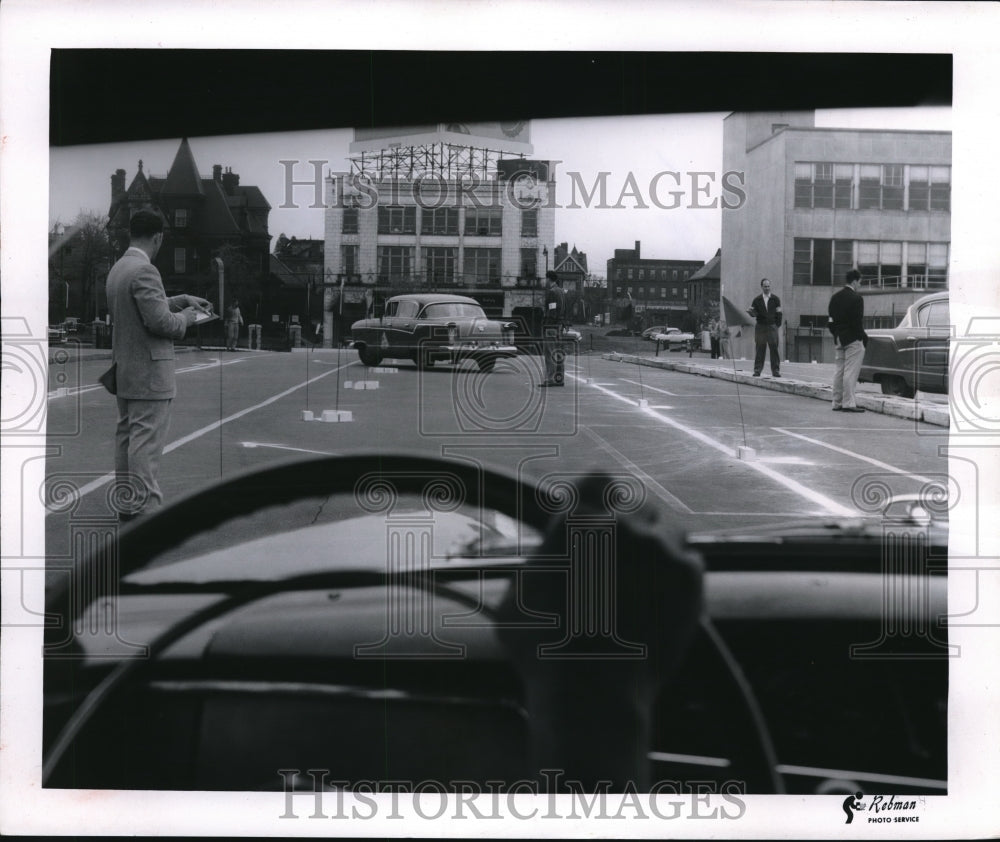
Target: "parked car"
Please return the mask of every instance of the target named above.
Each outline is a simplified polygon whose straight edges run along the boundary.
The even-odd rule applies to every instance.
[[[50,326],[47,331],[48,345],[64,344],[67,340],[67,333],[65,328],[61,325]]]
[[[650,338],[654,341],[658,341],[665,347],[672,351],[679,351],[688,348],[695,339],[694,334],[682,331],[674,327],[665,327],[660,331],[652,334]]]
[[[664,325],[650,327],[642,331],[641,336],[643,339],[651,341],[653,340],[653,335],[657,333],[664,333],[668,328]]]
[[[80,320],[76,317],[67,317],[62,325],[68,333],[77,333],[80,327]]]
[[[390,297],[381,316],[355,322],[351,327],[352,340],[362,362],[369,366],[377,365],[385,358],[411,359],[421,368],[427,368],[439,361],[457,364],[465,360],[475,361],[482,371],[491,371],[498,359],[515,356],[518,352],[514,342],[515,324],[488,319],[478,301],[468,297],[443,294],[406,294]]]
[[[948,393],[949,343],[952,333],[949,311],[949,294],[945,291],[924,296],[911,304],[897,328],[866,331],[869,337],[859,377],[859,381],[879,383],[884,394],[912,398],[916,391],[944,394]]]
[[[902,565],[885,574],[886,541],[920,541],[927,559],[947,557],[947,527],[922,505],[896,514],[888,539],[883,519],[760,525],[667,539],[667,513],[656,508],[634,512],[623,505],[613,533],[635,549],[576,585],[609,588],[611,635],[597,636],[574,614],[570,621],[572,558],[601,565],[599,556],[552,550],[568,534],[575,505],[589,514],[618,504],[605,476],[557,492],[515,470],[487,468],[465,459],[378,452],[302,459],[223,480],[107,535],[116,552],[98,545],[47,590],[46,615],[65,620],[46,624],[42,786],[77,789],[219,790],[358,789],[383,781],[437,781],[441,787],[511,785],[538,777],[537,751],[558,742],[572,747],[570,763],[589,765],[590,774],[613,781],[611,793],[650,787],[740,784],[737,793],[948,793],[948,579],[942,566]],[[629,682],[646,675],[659,690],[640,695]],[[554,648],[551,658],[536,658],[535,635]],[[580,520],[592,541],[605,516]],[[582,779],[576,767],[556,765],[568,780]],[[581,728],[591,735],[586,752],[574,740]],[[310,780],[308,770],[329,770],[328,780]],[[565,715],[590,704],[601,714]],[[567,695],[558,690],[567,675],[575,684]]]

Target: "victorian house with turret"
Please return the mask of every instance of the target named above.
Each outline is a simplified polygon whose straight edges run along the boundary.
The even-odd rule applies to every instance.
[[[128,226],[131,215],[141,208],[150,208],[160,213],[165,222],[164,242],[155,262],[161,274],[168,295],[186,292],[203,296],[219,307],[221,298],[240,297],[245,320],[270,322],[269,267],[270,236],[268,232],[269,204],[258,187],[240,184],[239,174],[215,164],[210,178],[200,174],[187,138],[181,142],[170,168],[164,177],[147,173],[141,159],[131,183],[126,186],[126,170],[118,169],[111,177],[111,201],[108,226],[114,260],[128,247]],[[220,288],[219,260],[222,264],[224,288]]]

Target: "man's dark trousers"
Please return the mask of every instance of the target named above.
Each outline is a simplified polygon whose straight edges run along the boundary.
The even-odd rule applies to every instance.
[[[767,326],[758,323],[755,327],[755,345],[756,349],[754,367],[754,374],[759,375],[763,368],[765,353],[770,349],[770,362],[772,375],[777,376],[780,372],[780,361],[778,347],[778,328],[774,326]]]

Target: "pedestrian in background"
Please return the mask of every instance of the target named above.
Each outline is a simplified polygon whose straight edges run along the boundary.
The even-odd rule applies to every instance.
[[[564,386],[564,353],[562,342],[563,321],[565,310],[565,294],[562,288],[562,281],[554,270],[546,273],[547,286],[545,294],[545,305],[542,322],[546,375],[545,380],[538,385],[544,387]]]
[[[235,351],[237,345],[240,327],[244,324],[241,313],[238,299],[234,299],[230,305],[226,308],[225,315],[225,327],[226,351]]]
[[[864,312],[864,300],[858,291],[861,277],[859,270],[854,269],[847,271],[845,286],[831,297],[828,308],[828,327],[835,340],[835,369],[833,383],[833,411],[860,413],[866,410],[856,405],[856,387],[868,338],[863,326]]]
[[[718,319],[713,319],[709,327],[711,355],[711,359],[718,359],[721,355],[721,334],[720,329],[721,321]]]
[[[163,242],[163,219],[151,210],[139,210],[130,218],[130,246],[112,268],[107,278],[106,289],[109,313],[115,327],[112,336],[112,356],[115,369],[118,417],[116,431],[115,469],[119,500],[129,508],[119,512],[119,520],[126,521],[159,508],[162,503],[162,494],[158,482],[159,464],[169,427],[171,404],[175,396],[174,341],[183,337],[200,312],[210,312],[211,306],[207,300],[186,294],[166,297],[159,271],[152,263]]]
[[[755,297],[747,312],[756,319],[755,336],[755,357],[753,377],[760,376],[764,363],[765,355],[769,349],[772,377],[780,378],[780,361],[778,345],[778,329],[782,324],[781,300],[770,292],[771,287],[769,279],[763,277],[760,282],[761,294]]]
[[[719,356],[723,359],[732,359],[729,329],[727,322],[721,316],[718,321],[719,347]]]

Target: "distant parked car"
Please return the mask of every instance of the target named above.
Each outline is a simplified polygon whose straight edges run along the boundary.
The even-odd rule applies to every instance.
[[[64,327],[60,325],[48,327],[48,345],[63,344],[67,341],[67,333]]]
[[[373,367],[386,358],[411,358],[419,368],[428,368],[438,361],[456,364],[464,360],[474,361],[482,371],[491,371],[497,359],[516,356],[513,323],[490,320],[476,300],[465,296],[438,294],[407,294],[389,298],[382,316],[354,322],[351,329],[353,347],[357,349],[362,363]]]
[[[653,335],[657,333],[664,333],[669,329],[664,325],[659,325],[648,328],[641,332],[641,336],[643,339],[651,341],[653,340]]]
[[[80,320],[76,317],[67,317],[62,325],[68,333],[77,333],[80,327]]]
[[[665,327],[660,331],[652,334],[650,338],[654,341],[658,341],[668,348],[672,351],[679,351],[689,347],[695,340],[694,334],[688,332],[684,332],[677,328],[671,327]]]
[[[948,392],[949,341],[952,334],[949,312],[949,297],[947,292],[938,292],[920,298],[908,308],[902,320],[896,328],[867,331],[869,339],[859,377],[859,381],[879,383],[883,394],[912,398],[916,391],[944,394]]]

